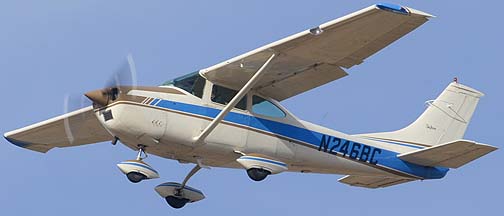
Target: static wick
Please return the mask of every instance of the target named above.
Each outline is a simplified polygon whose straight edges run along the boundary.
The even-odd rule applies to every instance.
[[[454,77],[453,81],[456,83],[458,83],[458,78],[456,77]]]

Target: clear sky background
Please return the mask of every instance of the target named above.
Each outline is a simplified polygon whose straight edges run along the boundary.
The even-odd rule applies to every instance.
[[[129,51],[135,56],[140,85],[157,85],[169,79],[209,66],[284,37],[377,3],[373,1],[159,1],[91,0],[81,1],[55,0],[49,1],[5,0],[0,2],[0,88],[3,101],[0,116],[0,132],[5,132],[62,114],[64,94],[101,88]],[[179,210],[170,209],[153,189],[157,184],[167,181],[181,181],[193,166],[150,156],[147,161],[161,173],[161,179],[132,184],[117,170],[116,163],[134,158],[136,153],[121,145],[113,146],[107,143],[55,150],[42,154],[19,148],[2,139],[0,143],[0,161],[2,165],[0,181],[0,210],[2,215],[234,215],[405,215],[481,215],[501,212],[504,174],[502,170],[503,151],[499,150],[457,170],[451,170],[444,179],[411,183],[375,190],[352,187],[337,182],[338,175],[285,173],[269,177],[265,182],[251,182],[243,170],[215,168],[200,172],[190,180],[190,185],[203,190],[208,198]],[[460,3],[456,1],[394,1],[438,16],[426,24],[349,71],[350,76],[285,101],[281,102],[300,118],[351,134],[399,129],[412,121],[424,110],[424,102],[437,96],[456,75],[462,83],[485,92],[464,138],[502,147],[504,114],[502,58],[504,31],[501,19],[503,1],[481,1],[477,3]]]

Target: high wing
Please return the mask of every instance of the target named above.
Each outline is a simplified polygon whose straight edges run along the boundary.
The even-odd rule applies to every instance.
[[[387,187],[412,181],[416,180],[414,179],[396,178],[389,177],[369,176],[361,176],[347,175],[338,180],[339,182],[347,184],[351,186],[363,187],[368,188],[380,188]]]
[[[323,24],[319,26],[293,35],[205,69],[200,70],[200,74],[210,81],[218,84],[237,89],[242,87],[273,53],[277,57],[269,64],[267,73],[254,85],[253,89],[263,95],[280,101],[317,87],[329,82],[343,77],[348,74],[341,67],[348,68],[361,63],[367,58],[426,22],[432,15],[414,9],[388,4],[377,4],[345,16]]]
[[[66,114],[19,129],[5,133],[4,136],[8,141],[18,146],[35,151],[44,153],[55,147],[68,147],[94,143],[112,140],[113,138],[100,123],[93,112],[93,107],[89,106]]]

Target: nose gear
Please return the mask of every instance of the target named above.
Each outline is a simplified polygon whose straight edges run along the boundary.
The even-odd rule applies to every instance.
[[[135,160],[127,160],[122,162],[117,165],[121,172],[125,174],[130,182],[134,183],[138,183],[144,180],[150,179],[159,178],[158,172],[148,164],[142,160],[148,157],[145,151],[146,146],[141,144],[137,146],[139,148],[137,156]]]

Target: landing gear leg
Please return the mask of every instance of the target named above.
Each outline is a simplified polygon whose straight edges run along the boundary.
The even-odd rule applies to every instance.
[[[142,160],[148,157],[147,152],[146,154],[145,149],[147,146],[140,144],[138,146],[137,144],[138,150],[138,151],[136,159],[137,160],[141,161]]]
[[[187,175],[182,183],[181,188],[185,187],[186,184],[191,177],[201,169],[201,167],[198,163]]]
[[[190,200],[186,198],[184,198],[184,189],[187,183],[191,177],[201,169],[201,168],[198,163],[187,175],[182,183],[179,188],[176,188],[175,191],[174,195],[165,197],[165,199],[170,206],[174,208],[181,208],[186,205],[185,204],[189,202]]]
[[[132,172],[128,172],[126,175],[129,181],[133,183],[138,183],[145,179],[147,179],[147,176],[138,171],[130,171]],[[145,146],[140,144],[138,147],[139,148],[138,153],[136,159],[139,162],[148,157],[148,156],[145,152],[144,147],[145,149]]]

